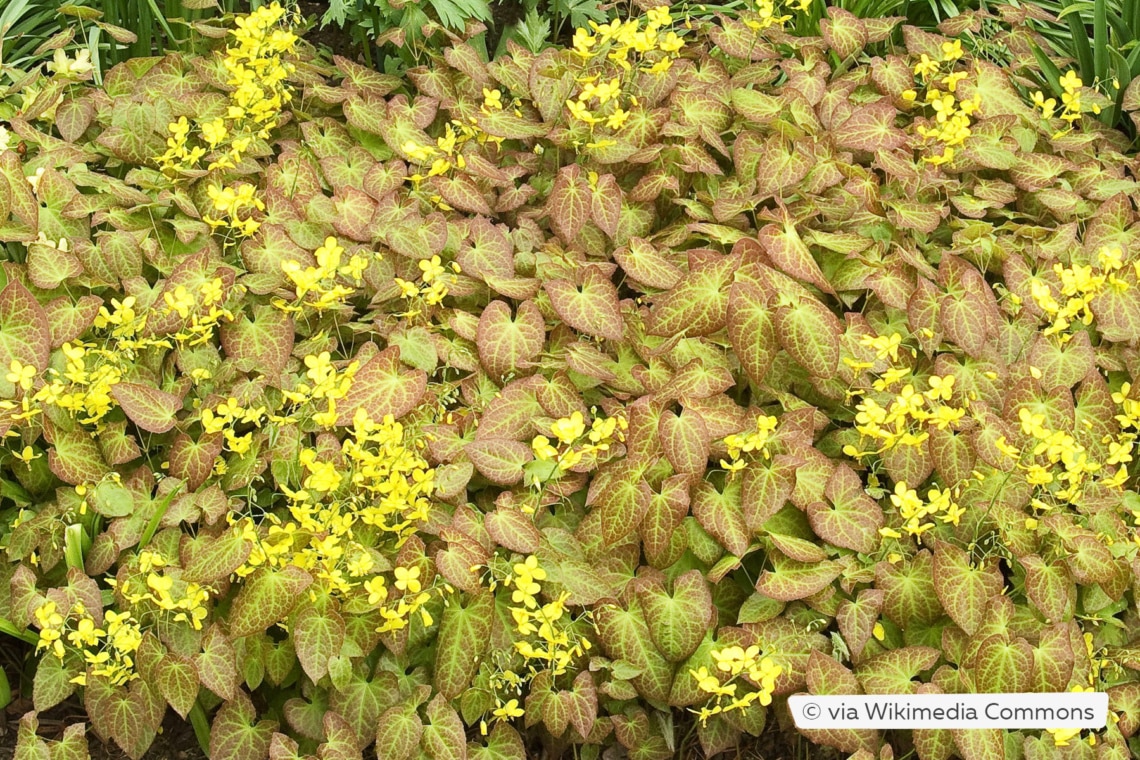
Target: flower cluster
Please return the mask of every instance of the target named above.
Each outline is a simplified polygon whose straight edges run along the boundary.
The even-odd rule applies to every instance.
[[[773,416],[762,415],[757,418],[755,431],[729,435],[724,439],[724,443],[727,448],[728,460],[720,459],[720,465],[730,473],[734,473],[745,468],[748,462],[741,457],[745,453],[758,452],[766,459],[771,458],[766,445],[778,424],[778,419]]]
[[[397,277],[393,279],[401,291],[401,297],[410,301],[419,300],[428,307],[440,305],[449,292],[449,287],[456,281],[454,276],[462,272],[457,262],[453,262],[445,267],[439,255],[433,255],[430,260],[422,260],[417,263],[421,273],[420,284]],[[419,312],[414,310],[407,315],[413,315]]]
[[[923,103],[934,113],[931,125],[918,125],[917,132],[927,141],[935,141],[943,146],[940,154],[926,156],[923,160],[936,165],[947,163],[953,159],[956,146],[962,145],[971,133],[972,117],[981,105],[981,99],[979,93],[968,99],[959,97],[958,84],[967,77],[967,72],[955,70],[956,64],[964,54],[960,40],[943,43],[941,57],[937,62],[924,53],[913,68],[917,83],[924,89]],[[909,102],[918,102],[918,90],[910,89],[903,92],[903,98]]]
[[[260,222],[255,216],[255,212],[263,212],[266,204],[255,196],[256,189],[252,184],[244,183],[235,188],[210,185],[207,193],[218,216],[204,215],[203,219],[215,230],[225,227],[239,238],[252,236],[260,227]]]
[[[211,597],[211,589],[192,582],[181,580],[179,571],[165,572],[171,562],[159,552],[142,550],[137,557],[139,574],[120,583],[114,579],[108,579],[108,583],[117,587],[120,594],[131,606],[133,614],[137,612],[138,619],[152,619],[156,616],[171,613],[172,621],[188,623],[194,630],[201,630],[209,611],[207,604]]]
[[[588,22],[591,30],[578,27],[573,38],[573,50],[582,59],[591,60],[603,55],[626,72],[630,72],[635,64],[643,70],[653,73],[663,73],[669,69],[684,47],[684,43],[674,30],[663,31],[674,23],[668,6],[659,6],[650,10],[642,17],[599,24],[593,21]]]
[[[927,518],[937,517],[944,523],[949,523],[957,526],[965,510],[956,503],[959,493],[957,488],[940,490],[936,488],[929,489],[925,502],[915,490],[908,487],[905,481],[896,482],[894,493],[890,497],[891,503],[895,506],[904,522],[903,528],[909,536],[920,536],[936,524]],[[901,538],[902,534],[895,529],[884,527],[879,531],[882,536],[889,538]]]
[[[288,518],[268,512],[260,525],[251,517],[228,517],[235,532],[251,544],[251,555],[235,573],[242,578],[261,566],[278,567],[292,564],[310,572],[330,595],[364,598],[373,607],[389,600],[389,588],[395,588],[403,594],[379,610],[385,621],[382,631],[395,630],[407,624],[408,617],[418,610],[428,626],[431,618],[422,608],[432,595],[421,587],[419,567],[396,568],[391,586],[376,570],[380,565],[377,552],[383,542],[399,548],[429,515],[431,493],[434,489],[434,470],[423,460],[402,426],[389,415],[377,423],[360,407],[337,460],[305,447],[298,456],[305,473],[299,490],[282,485],[281,490],[288,499]]]
[[[347,279],[359,286],[363,274],[369,264],[369,257],[359,253],[353,253],[346,264],[341,265],[345,249],[339,243],[336,237],[329,236],[315,252],[316,266],[305,266],[292,258],[281,263],[286,277],[294,284],[296,299],[291,305],[282,299],[275,299],[274,304],[285,311],[300,311],[307,307],[317,311],[322,311],[340,305],[356,293],[356,289],[343,283]]]
[[[286,80],[294,70],[294,65],[285,59],[295,51],[299,38],[288,28],[285,9],[276,1],[235,20],[234,45],[227,48],[222,63],[229,76],[227,83],[231,88],[226,115],[195,123],[202,145],[190,146],[191,123],[183,116],[169,125],[168,150],[156,159],[163,170],[193,169],[208,152],[214,156],[207,169],[232,168],[239,163],[255,139],[267,139],[285,107],[292,99],[291,89]]]
[[[755,31],[762,31],[772,27],[781,28],[795,16],[787,11],[794,10],[805,13],[811,9],[814,0],[788,0],[782,3],[777,0],[755,0],[754,8],[748,8],[749,13],[743,14],[742,19],[747,26]]]
[[[883,453],[897,446],[920,446],[929,438],[929,429],[933,427],[942,430],[956,426],[965,415],[970,400],[964,398],[962,407],[949,403],[954,395],[955,379],[953,375],[929,377],[927,391],[918,391],[912,383],[904,383],[897,393],[890,393],[889,389],[899,384],[911,374],[910,369],[896,365],[901,337],[896,334],[890,336],[863,337],[860,344],[876,350],[878,359],[891,359],[891,366],[872,383],[872,389],[892,400],[884,406],[864,390],[853,391],[851,395],[863,398],[856,406],[855,428],[862,436],[875,442],[877,447],[868,451],[852,445],[844,446],[843,453],[857,459]],[[847,365],[857,370],[870,369],[872,363],[846,359]]]
[[[1069,70],[1059,79],[1059,84],[1062,89],[1060,118],[1065,121],[1071,126],[1074,122],[1080,119],[1083,109],[1081,98],[1082,91],[1084,84],[1081,78],[1073,71]],[[1042,111],[1043,118],[1047,120],[1052,119],[1057,113],[1057,101],[1053,98],[1046,98],[1041,91],[1036,91],[1033,95],[1033,104]],[[1091,110],[1099,114],[1099,107],[1094,104]]]
[[[84,686],[88,675],[104,678],[113,685],[122,685],[138,677],[133,657],[142,642],[142,632],[138,621],[128,613],[119,613],[112,610],[96,613],[103,617],[101,621],[87,611],[81,603],[76,602],[66,614],[58,608],[56,602],[47,600],[35,610],[34,617],[40,628],[37,650],[48,650],[61,661],[73,659],[86,670],[70,681]]]
[[[532,449],[537,460],[554,462],[560,470],[567,471],[580,465],[585,457],[595,457],[598,453],[606,452],[615,441],[624,441],[624,432],[629,426],[624,416],[618,415],[606,418],[595,416],[587,432],[584,415],[576,411],[567,417],[556,420],[550,426],[553,439],[544,435],[536,435],[532,441]]]
[[[764,706],[771,704],[776,679],[782,674],[783,668],[767,656],[760,657],[760,646],[753,645],[747,648],[732,646],[711,652],[716,667],[711,674],[705,665],[695,670],[690,669],[689,673],[697,682],[700,690],[715,697],[714,703],[693,711],[704,726],[710,717],[733,710],[744,709],[756,702]],[[747,678],[756,689],[737,695],[737,678],[747,674]]]
[[[1061,342],[1067,342],[1073,335],[1067,332],[1076,320],[1087,326],[1092,324],[1095,316],[1090,303],[1100,294],[1110,288],[1120,292],[1126,291],[1132,286],[1119,275],[1124,268],[1124,253],[1120,246],[1114,244],[1102,247],[1098,252],[1096,266],[1075,264],[1066,267],[1060,262],[1054,263],[1053,270],[1058,282],[1052,285],[1042,278],[1034,278],[1030,283],[1032,299],[1053,323],[1043,331],[1045,335],[1058,335]],[[1136,272],[1140,278],[1140,263],[1136,263]],[[1061,301],[1057,299],[1054,288],[1058,290]]]

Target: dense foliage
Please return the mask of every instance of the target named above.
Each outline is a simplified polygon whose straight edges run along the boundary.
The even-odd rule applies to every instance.
[[[6,434],[0,481],[0,631],[35,645],[34,710],[81,699],[96,734],[140,758],[170,709],[193,723],[215,760],[357,757],[374,742],[378,758],[524,758],[528,747],[590,759],[610,746],[645,760],[701,748],[711,756],[776,723],[789,732],[788,694],[1108,690],[1112,719],[1103,731],[803,731],[808,739],[865,758],[1129,758],[1140,723],[1140,532],[1134,449],[1140,425],[1140,250],[1129,139],[1090,116],[1104,97],[1066,70],[1053,98],[1017,74],[1037,60],[1022,7],[957,19],[954,38],[902,27],[903,48],[888,43],[898,21],[829,9],[816,38],[787,35],[812,0],[764,1],[737,16],[684,25],[665,8],[579,30],[568,49],[511,50],[488,65],[462,40],[402,80],[348,61],[315,59],[276,4],[242,17],[214,55],[130,59],[90,86],[90,63],[65,54],[13,85],[0,104],[0,239],[6,243],[0,313],[0,427]],[[21,723],[19,757],[86,757],[82,729],[48,742],[30,712]]]

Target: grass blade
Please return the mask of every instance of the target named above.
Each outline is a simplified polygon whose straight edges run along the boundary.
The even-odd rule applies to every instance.
[[[140,538],[138,545],[140,551],[146,546],[153,537],[157,529],[159,524],[166,513],[172,500],[183,489],[180,483],[168,493],[163,499],[148,522]]]
[[[1107,80],[1109,71],[1109,50],[1107,12],[1107,0],[1095,0],[1093,25],[1094,29],[1094,73],[1096,82],[1103,82]]]
[[[26,629],[17,628],[14,624],[5,618],[0,617],[0,633],[16,638],[33,645],[39,641],[38,635]]]
[[[1079,7],[1071,0],[1065,0],[1066,7],[1062,14],[1069,26],[1072,36],[1073,47],[1076,51],[1079,68],[1082,74],[1087,77],[1093,76],[1095,72],[1093,53],[1089,41],[1087,30],[1079,15]]]

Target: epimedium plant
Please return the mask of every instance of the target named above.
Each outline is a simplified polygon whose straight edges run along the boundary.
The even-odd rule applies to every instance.
[[[829,9],[816,38],[787,33],[808,2],[766,3],[688,26],[664,8],[579,30],[570,46],[533,53],[518,45],[489,64],[461,39],[403,80],[348,61],[313,58],[276,4],[242,17],[214,55],[134,59],[109,70],[100,88],[66,56],[51,72],[34,72],[0,105],[0,235],[8,246],[0,298],[0,419],[4,433],[0,631],[34,644],[33,709],[19,724],[20,756],[86,757],[84,729],[42,739],[37,715],[72,697],[86,706],[94,733],[140,758],[170,709],[191,722],[214,759],[325,757],[443,758],[526,758],[528,748],[599,758],[608,747],[638,758],[668,758],[697,742],[711,756],[774,727],[793,731],[785,700],[792,692],[870,694],[1107,690],[1111,717],[1103,731],[802,730],[806,738],[860,758],[1131,757],[1140,720],[1136,610],[1139,506],[1133,453],[1140,422],[1140,267],[1129,140],[1085,113],[1095,104],[1072,72],[1059,107],[959,40],[903,26],[904,46],[871,56],[899,23]]]

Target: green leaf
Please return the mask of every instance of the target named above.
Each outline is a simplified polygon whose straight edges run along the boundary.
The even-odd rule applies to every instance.
[[[278,725],[275,721],[265,720],[257,721],[257,712],[252,703],[244,692],[238,691],[234,698],[225,702],[215,716],[211,727],[210,758],[229,758],[233,760],[263,760],[268,757],[270,740]]]
[[[759,593],[780,601],[792,601],[813,595],[830,585],[840,574],[842,567],[837,563],[831,560],[815,563],[803,563],[788,558],[776,551],[769,556],[774,569],[764,570],[754,586]]]
[[[407,702],[390,708],[380,717],[376,731],[376,744],[378,760],[409,760],[419,747],[424,727],[415,707]]]
[[[470,685],[491,640],[492,624],[494,617],[494,596],[488,592],[482,591],[476,594],[468,595],[463,606],[457,598],[453,598],[444,610],[440,627],[435,663],[435,684],[440,694],[447,699],[453,699],[461,695]]]
[[[278,570],[267,568],[259,569],[246,579],[233,603],[228,621],[230,634],[236,638],[262,632],[285,618],[296,604],[300,595],[314,581],[310,575],[296,566],[290,565]]]
[[[942,613],[933,576],[933,558],[929,550],[923,550],[909,560],[896,564],[881,562],[875,566],[876,587],[884,591],[883,610],[886,616],[905,629],[913,625],[923,625],[933,623]]]
[[[343,619],[330,600],[324,599],[322,604],[305,604],[295,615],[292,626],[295,651],[304,671],[314,683],[319,682],[328,672],[330,659],[340,654],[344,643],[345,631]]]
[[[662,581],[648,578],[638,586],[638,595],[645,613],[645,617],[649,632],[657,649],[671,662],[679,662],[690,656],[700,644],[713,620],[714,611],[712,597],[705,579],[698,570],[692,570],[674,579],[672,594],[668,593]]]
[[[1011,638],[1005,634],[995,634],[986,638],[980,643],[972,664],[973,668],[972,676],[975,689],[982,693],[1017,693],[1029,690],[1033,661],[1033,648],[1022,638]]]

